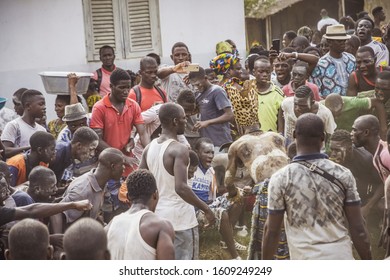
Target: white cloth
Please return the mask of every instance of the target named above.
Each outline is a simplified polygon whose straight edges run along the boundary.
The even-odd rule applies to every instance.
[[[134,213],[130,213],[127,211],[113,218],[112,222],[108,226],[107,238],[108,240],[108,248],[110,252],[112,260],[156,260],[156,249],[147,244],[142,237],[140,230],[140,222],[143,216],[148,213],[152,213],[150,210],[144,209]]]
[[[293,135],[293,131],[294,131],[297,118],[294,111],[294,97],[288,97],[283,100],[281,107],[283,111],[285,123],[284,130],[284,137],[285,135],[287,145],[294,141]],[[317,114],[322,120],[324,124],[325,128],[325,132],[332,135],[337,126],[335,122],[332,114],[330,110],[325,106],[318,102],[319,108]]]
[[[159,200],[156,208],[155,213],[171,222],[175,231],[182,231],[196,227],[198,224],[196,219],[194,207],[183,200],[175,191],[175,178],[167,172],[164,166],[163,161],[164,154],[168,146],[176,140],[170,139],[160,143],[157,142],[158,138],[152,141],[149,145],[146,161],[150,171],[151,171],[155,178],[157,183],[159,194]]]
[[[30,138],[34,133],[38,131],[42,131],[46,132],[46,129],[42,126],[36,123],[34,127],[29,125],[19,117],[14,120],[8,123],[7,123],[1,136],[1,141],[8,141],[14,144],[14,147],[21,147],[30,146],[29,142]]]
[[[333,25],[338,24],[340,23],[336,20],[332,18],[328,17],[326,18],[324,18],[320,20],[317,24],[317,30],[320,31],[321,31],[321,28],[325,25],[329,25],[327,24]]]
[[[164,104],[158,104],[141,113],[142,116],[144,120],[145,130],[146,133],[149,138],[152,134],[160,125],[160,120],[158,116],[158,114],[160,107]],[[133,152],[134,156],[140,161],[144,148],[141,143],[140,138],[138,133],[134,139],[134,141],[135,145],[132,152]],[[185,137],[184,135],[178,135],[177,137],[179,142],[185,145],[189,146],[188,142]]]

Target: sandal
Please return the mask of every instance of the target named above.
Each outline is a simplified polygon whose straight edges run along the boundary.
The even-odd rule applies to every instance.
[[[247,249],[247,247],[241,244],[236,241],[235,242],[235,249],[238,251],[246,251]],[[228,249],[227,248],[226,242],[222,241],[220,241],[220,248],[224,249]]]
[[[241,244],[236,241],[235,242],[235,249],[238,251],[246,251],[247,249],[247,247]]]

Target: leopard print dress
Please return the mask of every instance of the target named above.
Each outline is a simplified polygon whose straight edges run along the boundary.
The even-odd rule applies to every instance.
[[[254,80],[250,81],[246,81],[242,86],[233,80],[225,84],[225,88],[229,98],[232,104],[232,109],[234,113],[235,121],[239,127],[245,127],[254,125],[259,123],[258,116],[258,102],[257,95],[252,90],[248,90],[253,87],[251,84],[257,82]]]

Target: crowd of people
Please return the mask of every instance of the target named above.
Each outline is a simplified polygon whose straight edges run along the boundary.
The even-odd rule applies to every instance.
[[[383,7],[376,7],[372,12],[374,20],[364,11],[355,20],[348,16],[337,20],[329,17],[326,10],[320,11],[321,19],[315,28],[304,26],[295,32],[291,30],[284,33],[281,51],[253,45],[245,59],[239,53],[233,40],[216,43],[216,55],[206,67],[194,63],[188,46],[183,41],[173,44],[171,56],[173,65],[161,65],[159,55],[152,53],[140,59],[139,71],[121,69],[115,65],[115,50],[106,44],[99,49],[102,67],[95,71],[83,100],[76,92],[78,77],[74,74],[68,75],[69,95],[58,95],[55,101],[56,118],[46,124],[46,97],[35,89],[20,88],[13,95],[14,109],[0,108],[1,153],[0,170],[0,259],[188,259],[199,259],[199,232],[217,230],[221,236],[220,249],[226,249],[232,259],[239,260],[244,250],[251,259],[372,259],[371,247],[379,243],[387,249],[385,257],[390,256],[390,157],[388,142],[390,138],[390,70],[389,66],[390,24],[386,24]],[[252,215],[249,244],[241,244],[235,235],[247,235],[246,215]],[[374,214],[384,222],[375,229],[367,227],[367,222]],[[381,227],[381,240],[374,239],[371,231]]]

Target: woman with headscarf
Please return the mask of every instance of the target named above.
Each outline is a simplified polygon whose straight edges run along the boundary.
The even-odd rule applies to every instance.
[[[218,75],[222,75],[223,79],[219,85],[223,86],[231,102],[235,118],[235,134],[232,138],[236,138],[242,135],[246,127],[258,124],[257,111],[257,101],[256,96],[252,96],[244,85],[243,73],[243,69],[241,65],[240,60],[237,56],[229,53],[224,53],[217,56],[210,61],[210,68],[214,69]]]

